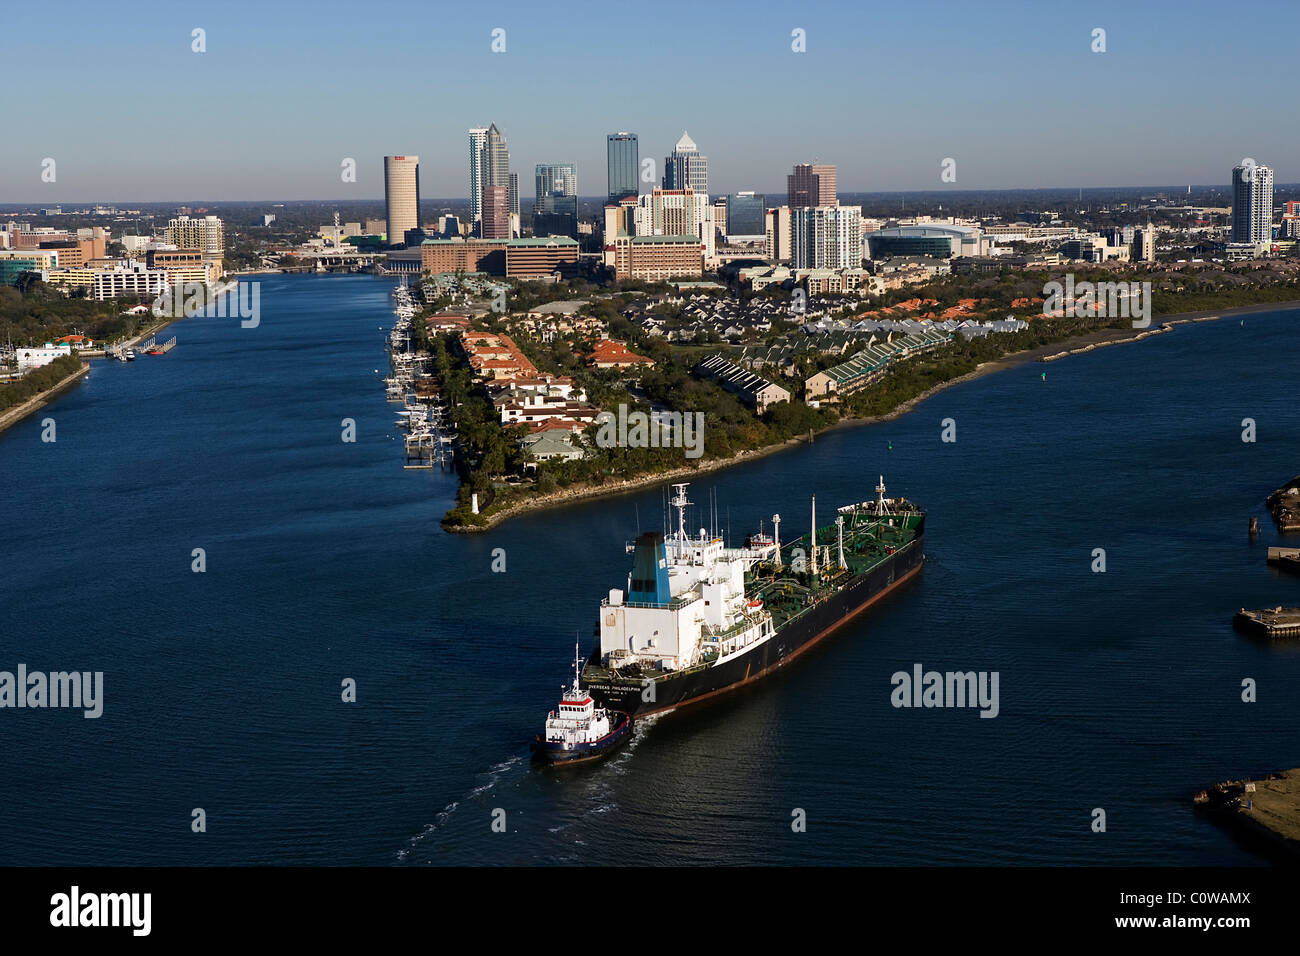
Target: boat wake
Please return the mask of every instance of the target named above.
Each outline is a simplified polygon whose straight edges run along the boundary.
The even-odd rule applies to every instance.
[[[434,820],[426,825],[421,832],[411,837],[404,848],[398,850],[395,855],[398,862],[405,862],[413,849],[418,848],[424,841],[444,827],[455,812],[464,802],[472,801],[495,788],[508,772],[522,763],[524,759],[520,754],[494,765],[479,775],[481,781],[460,799],[451,802],[435,815]]]

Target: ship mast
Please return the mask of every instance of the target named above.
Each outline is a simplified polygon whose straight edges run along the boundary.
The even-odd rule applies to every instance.
[[[781,519],[779,513],[772,515],[772,520],[774,524],[774,540],[776,552],[775,568],[780,569],[782,565],[779,532],[779,527]]]
[[[879,478],[879,482],[875,489],[878,495],[877,504],[877,514],[891,514],[889,507],[884,496],[886,490],[882,474]]]
[[[811,568],[814,577],[818,572],[816,533],[816,502],[815,493],[812,496],[811,532],[810,537],[812,559]]]
[[[686,493],[687,483],[673,484],[675,494],[672,500],[672,505],[677,508],[679,529],[678,538],[678,556],[677,563],[681,564],[685,563],[686,547],[686,537],[684,528],[685,510],[690,503],[687,498]]]
[[[841,570],[846,569],[847,566],[845,561],[843,547],[843,533],[844,517],[841,515],[836,518],[836,524],[838,528],[839,537],[838,542],[838,563]]]

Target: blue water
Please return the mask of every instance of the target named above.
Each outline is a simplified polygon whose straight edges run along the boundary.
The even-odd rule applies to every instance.
[[[633,744],[607,762],[561,774],[529,768],[525,749],[564,682],[576,634],[589,635],[597,601],[626,575],[625,540],[661,522],[661,490],[577,504],[514,520],[485,536],[449,536],[438,528],[456,484],[440,471],[405,471],[381,380],[391,283],[374,277],[264,277],[260,327],[198,317],[176,324],[177,349],[130,364],[99,362],[83,385],[0,437],[0,669],[104,671],[104,716],[94,721],[67,710],[0,710],[0,864],[485,863],[1251,864],[1258,859],[1190,811],[1191,794],[1220,779],[1300,765],[1300,646],[1260,644],[1232,632],[1238,607],[1300,603],[1300,582],[1265,567],[1265,548],[1278,541],[1261,500],[1300,469],[1291,359],[1296,313],[1182,326],[1170,334],[1045,365],[1029,364],[947,389],[894,423],[837,430],[814,443],[701,478],[692,495],[702,505],[715,488],[723,524],[739,537],[779,510],[788,535],[801,532],[811,491],[827,504],[870,498],[876,479],[929,507],[926,569],[913,584],[757,689],[642,725]],[[890,675],[913,667],[1000,673],[1000,716],[985,720],[973,709],[893,709]],[[1245,532],[1249,515],[1260,514],[1265,532],[1252,544]],[[1242,679],[1258,681],[1258,703],[1241,702]],[[41,418],[57,420],[57,442],[41,442]],[[341,702],[343,679],[357,681],[357,703]],[[1093,808],[1107,811],[1107,832],[1091,832]],[[959,440],[941,443],[941,420],[951,417]],[[355,419],[357,442],[341,442],[342,419]],[[1245,417],[1257,421],[1258,441],[1240,440]],[[1092,572],[1093,548],[1106,549],[1106,573]],[[206,573],[191,571],[193,549],[206,549]],[[193,809],[206,811],[207,832],[191,832]],[[794,809],[807,812],[807,832],[791,832]],[[494,548],[506,552],[506,573],[491,572]],[[495,809],[505,810],[506,833],[492,832]]]

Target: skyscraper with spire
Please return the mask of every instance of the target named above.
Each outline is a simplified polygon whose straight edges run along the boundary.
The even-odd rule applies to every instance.
[[[511,177],[509,169],[509,155],[504,135],[493,123],[486,129],[470,129],[470,164],[471,214],[478,225],[478,234],[484,238],[511,238]]]
[[[665,169],[663,179],[663,188],[673,190],[691,189],[698,195],[708,195],[708,164],[707,157],[699,153],[697,146],[685,131],[676,144],[673,151],[665,160]]]

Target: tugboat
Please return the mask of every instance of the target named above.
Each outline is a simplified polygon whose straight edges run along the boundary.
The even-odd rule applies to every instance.
[[[535,761],[553,765],[578,763],[597,759],[614,750],[629,737],[632,724],[630,714],[596,707],[592,696],[580,688],[581,657],[575,644],[575,677],[572,686],[564,692],[557,710],[552,710],[548,716],[544,733],[536,736],[530,747]]]

